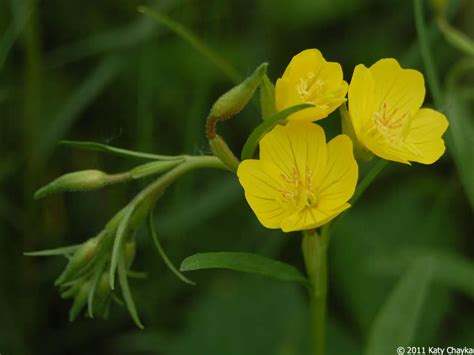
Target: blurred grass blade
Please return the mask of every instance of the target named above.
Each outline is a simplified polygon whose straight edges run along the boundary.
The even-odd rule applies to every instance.
[[[0,36],[0,71],[4,64],[10,50],[15,42],[21,34],[33,11],[34,2],[25,1],[23,2],[19,2],[15,4],[16,9],[12,17],[12,21],[7,29],[4,31],[2,36]],[[16,3],[11,2],[12,5]]]
[[[153,210],[150,210],[148,217],[148,227],[150,235],[152,238],[155,246],[159,254],[165,263],[168,268],[181,280],[186,283],[191,285],[195,285],[196,283],[192,281],[182,274],[173,264],[166,254],[161,245],[157,236],[153,220]]]
[[[263,136],[279,123],[283,121],[290,115],[306,108],[314,106],[310,104],[299,104],[283,110],[277,113],[271,117],[265,120],[254,129],[248,138],[242,150],[241,156],[241,160],[250,159],[254,157],[256,149],[260,140],[264,137]]]
[[[390,259],[385,256],[381,256],[374,264],[370,263],[366,266],[371,270],[381,275],[398,275],[404,269],[406,264],[411,260],[415,260],[425,258],[432,258],[435,267],[434,280],[439,283],[463,293],[474,299],[474,262],[459,254],[442,251],[432,250],[422,250],[409,248],[390,258]]]
[[[454,47],[466,54],[472,57],[474,56],[474,42],[466,35],[450,25],[447,20],[443,17],[438,17],[436,22],[441,32],[444,36],[445,40],[449,43]]]
[[[413,263],[411,268],[404,274],[389,296],[385,303],[381,308],[373,324],[369,337],[367,349],[365,353],[367,355],[391,354],[398,346],[407,346],[412,345],[418,320],[419,319],[423,304],[427,296],[429,287],[434,273],[433,259],[429,256],[418,260]]]
[[[95,35],[81,41],[55,49],[49,54],[46,61],[49,67],[57,67],[95,55],[103,53],[127,48],[139,43],[147,40],[153,36],[156,32],[156,24],[147,19],[145,20],[142,19],[126,26]]]
[[[144,6],[139,6],[138,11],[150,17],[168,28],[173,32],[191,45],[195,49],[206,57],[227,76],[235,83],[240,83],[242,80],[241,76],[233,66],[216,52],[209,47],[200,39],[196,36],[187,28],[160,12],[156,11]]]
[[[180,268],[181,271],[189,271],[214,268],[225,269],[256,274],[285,281],[292,281],[306,284],[306,278],[294,266],[256,254],[237,252],[215,252],[213,253],[199,253],[186,258],[183,261]]]
[[[461,100],[454,87],[446,92],[446,114],[449,120],[449,126],[446,137],[447,150],[452,155],[468,198],[473,209],[474,209],[474,170],[473,166],[474,156],[474,124],[472,120],[472,116],[465,102]]]
[[[180,156],[169,156],[144,153],[126,149],[124,149],[108,145],[95,142],[85,141],[76,141],[64,140],[59,143],[73,148],[87,150],[109,153],[114,154],[119,156],[128,157],[140,158],[154,160],[175,160],[180,158]]]
[[[83,244],[78,244],[80,245],[75,245],[64,247],[39,251],[27,252],[22,253],[26,256],[53,256],[70,254],[75,252],[77,248],[81,246]]]
[[[265,73],[260,83],[260,106],[262,115],[262,119],[266,120],[276,114],[275,101],[275,88],[273,84],[268,77]]]
[[[137,326],[141,329],[145,328],[139,318],[137,311],[130,289],[128,282],[126,269],[124,259],[122,253],[119,258],[118,265],[118,276],[119,282],[122,292],[125,303],[130,315]]]
[[[43,139],[39,148],[40,154],[43,158],[47,158],[51,153],[57,143],[71,127],[86,107],[90,105],[93,100],[108,86],[121,70],[124,59],[120,59],[116,57],[111,56],[101,62],[97,67],[83,82],[73,93],[61,109],[43,135]]]
[[[436,255],[436,261],[437,265],[436,274],[436,278],[445,285],[458,290],[464,293],[474,300],[474,264],[471,260],[456,254],[441,253]]]

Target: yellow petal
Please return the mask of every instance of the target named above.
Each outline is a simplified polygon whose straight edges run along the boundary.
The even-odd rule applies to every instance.
[[[412,119],[405,142],[408,150],[406,157],[407,160],[413,161],[425,164],[431,164],[438,160],[443,154],[445,150],[445,145],[442,136],[448,127],[448,119],[441,113],[434,110],[425,108],[418,111]]]
[[[372,135],[368,135],[365,139],[364,144],[373,154],[386,160],[394,161],[410,165],[409,161],[406,158],[406,150],[404,146],[399,142],[392,142],[386,139],[380,134],[376,134]]]
[[[289,116],[287,120],[296,120],[315,121],[326,117],[345,101],[345,97],[348,85],[343,79],[342,67],[337,63],[326,61],[319,50],[315,49],[308,49],[294,56],[281,78],[277,80],[275,90],[275,104],[277,111],[300,104],[306,103],[313,104],[315,107],[304,109]]]
[[[354,129],[354,131],[359,141],[364,145],[364,134],[372,124],[372,116],[375,110],[374,103],[374,80],[368,68],[361,64],[360,64],[355,67],[349,87],[348,98],[348,107],[350,116]]]
[[[316,49],[307,49],[302,51],[293,57],[287,67],[282,77],[291,81],[299,80],[299,78],[304,77],[311,71],[318,72],[324,64],[326,62],[322,55],[320,51]]]
[[[275,170],[270,164],[257,160],[245,160],[239,164],[237,172],[239,180],[245,191],[246,198],[250,206],[255,213],[261,224],[268,228],[280,228],[281,221],[285,213],[284,209],[279,201],[281,197],[281,187],[280,178]]]
[[[376,111],[380,109],[383,104],[386,104],[386,108],[387,112],[394,112],[395,117],[407,114],[411,116],[420,108],[424,100],[425,94],[424,78],[420,72],[412,69],[403,69],[395,59],[387,58],[378,61],[369,68],[374,80],[374,104],[376,107]]]
[[[342,212],[351,206],[347,203],[337,209],[330,211],[323,211],[317,208],[309,208],[302,211],[298,213],[293,214],[283,219],[281,227],[284,232],[298,231],[310,229],[317,228],[327,223],[333,219],[337,216]]]
[[[327,157],[328,159],[325,171],[325,177],[321,184],[321,188],[317,196],[318,203],[317,208],[327,213],[331,211],[336,210],[345,205],[354,193],[358,177],[358,166],[353,155],[353,151],[352,142],[348,136],[344,135],[338,135],[329,142],[327,146]]]
[[[313,177],[314,184],[318,184],[322,180],[327,158],[327,151],[324,131],[321,127],[315,124],[303,121],[289,121],[286,126],[277,126],[260,141],[260,160],[271,162],[280,169],[283,174],[289,179],[296,175],[301,179],[305,179],[308,174]]]

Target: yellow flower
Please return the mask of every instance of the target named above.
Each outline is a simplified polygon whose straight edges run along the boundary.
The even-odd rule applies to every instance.
[[[424,78],[420,72],[410,69],[402,69],[395,59],[382,59],[367,69],[363,64],[355,67],[349,89],[348,98],[349,112],[356,137],[362,147],[369,150],[376,155],[385,159],[410,164],[410,161],[426,164],[432,164],[442,156],[445,150],[445,146],[442,137],[448,126],[448,121],[442,113],[426,108],[420,108],[424,100],[425,94]]]
[[[343,74],[340,64],[326,61],[319,50],[315,49],[307,49],[294,56],[285,71],[281,78],[277,80],[275,90],[275,104],[277,111],[296,105],[306,103],[315,105],[314,106],[295,113],[289,116],[288,120],[301,120],[314,121],[322,119],[326,117],[346,101],[345,97],[348,89],[348,85],[343,79]]]
[[[316,228],[328,222],[350,206],[347,202],[354,193],[358,175],[358,168],[352,152],[352,141],[345,135],[338,135],[327,144],[323,129],[318,125],[304,121],[289,121],[286,126],[278,125],[260,141],[260,160],[245,160],[239,164],[237,174],[245,192],[246,199],[260,221],[265,227],[274,229],[279,228],[286,232]]]

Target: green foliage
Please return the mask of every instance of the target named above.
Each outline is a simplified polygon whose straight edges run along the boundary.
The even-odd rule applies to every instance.
[[[113,293],[110,289],[109,261],[92,258],[90,266],[76,268],[68,283],[57,286],[65,301],[52,292],[52,283],[86,240],[110,220],[119,223],[124,214],[113,215],[135,195],[143,180],[89,194],[56,195],[41,201],[33,201],[34,190],[66,172],[93,169],[104,171],[129,171],[134,158],[151,164],[137,170],[139,176],[187,154],[210,153],[203,137],[205,121],[213,100],[263,62],[270,62],[269,71],[260,86],[260,110],[253,103],[234,120],[221,125],[220,132],[234,152],[245,145],[244,139],[260,123],[261,110],[266,123],[272,115],[272,85],[282,73],[290,57],[303,48],[319,47],[329,60],[341,60],[345,79],[350,81],[351,69],[360,62],[369,65],[381,57],[398,57],[405,66],[423,70],[430,85],[416,36],[412,3],[392,0],[311,1],[259,0],[255,2],[209,0],[201,1],[168,0],[159,2],[22,2],[0,1],[0,284],[0,352],[7,354],[128,354],[132,353],[232,355],[251,354],[301,355],[308,354],[307,303],[301,284],[275,281],[258,276],[214,270],[192,273],[199,285],[192,288],[175,279],[169,260],[181,260],[202,250],[231,250],[269,256],[271,268],[262,272],[273,275],[276,259],[297,267],[291,271],[283,267],[285,277],[303,280],[299,235],[284,236],[261,227],[243,199],[241,188],[233,177],[216,172],[187,176],[164,195],[156,209],[154,241],[148,238],[143,227],[136,230],[137,252],[133,269],[147,272],[147,280],[132,280],[136,273],[120,252],[117,257],[117,284]],[[474,347],[473,316],[472,207],[474,203],[472,67],[464,67],[451,82],[449,78],[470,50],[468,39],[474,38],[472,20],[474,5],[468,1],[449,0],[446,11],[447,33],[440,33],[439,24],[425,1],[420,1],[431,66],[440,78],[434,89],[427,86],[426,104],[444,112],[451,124],[446,136],[447,152],[439,164],[430,166],[389,164],[365,190],[358,201],[334,226],[330,245],[328,355],[362,354],[364,349],[382,349],[377,354],[394,353],[395,336],[414,345],[458,344]],[[340,132],[337,115],[318,122],[329,132]],[[373,162],[360,164],[360,177],[369,177],[380,168]],[[432,279],[417,261],[432,260]],[[254,157],[259,137],[247,149],[246,157]],[[108,251],[117,233],[109,222]],[[56,143],[65,138],[68,145],[79,150],[63,149]],[[232,269],[256,269],[239,261]],[[127,310],[137,325],[147,325],[143,332],[131,323]],[[111,317],[110,321],[83,319],[87,317]],[[417,285],[411,298],[405,295]],[[68,323],[68,311],[75,322]]]
[[[389,296],[379,312],[375,320],[369,337],[367,349],[365,354],[370,355],[376,355],[391,352],[399,346],[407,347],[413,344],[415,332],[420,317],[421,309],[428,295],[430,283],[433,277],[434,269],[433,260],[430,258],[420,258],[414,264],[406,273]]]
[[[285,281],[299,282],[305,284],[307,279],[294,267],[285,263],[267,258],[256,254],[231,252],[218,252],[214,253],[199,253],[184,259],[180,268],[181,271],[190,271],[204,269],[220,268],[256,274]]]

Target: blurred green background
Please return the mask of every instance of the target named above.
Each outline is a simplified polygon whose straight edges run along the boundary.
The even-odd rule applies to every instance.
[[[319,48],[328,60],[341,62],[348,82],[355,64],[370,64],[383,57],[396,57],[403,66],[423,70],[414,21],[412,1],[383,0],[201,0],[115,1],[0,0],[0,336],[0,354],[202,354],[209,355],[306,354],[308,349],[306,293],[301,286],[228,271],[201,271],[188,275],[199,283],[195,288],[184,284],[168,271],[152,247],[145,228],[138,233],[138,252],[133,269],[148,273],[146,280],[133,280],[131,286],[146,330],[137,330],[124,307],[114,306],[109,320],[80,318],[68,323],[69,300],[62,300],[52,283],[65,265],[65,258],[32,258],[21,255],[26,251],[80,243],[96,234],[113,214],[132,198],[146,182],[116,186],[97,192],[58,195],[34,202],[33,191],[59,175],[75,170],[96,169],[119,173],[140,162],[56,145],[60,139],[89,140],[162,154],[209,153],[204,131],[205,118],[214,100],[234,84],[233,79],[169,28],[137,12],[138,5],[148,5],[185,26],[230,64],[242,78],[266,60],[272,81],[281,75],[291,57],[304,48]],[[450,119],[446,155],[434,166],[391,164],[335,228],[330,249],[328,354],[362,354],[374,337],[373,327],[381,310],[397,296],[393,292],[405,270],[421,258],[430,257],[436,265],[433,280],[425,291],[416,324],[408,323],[410,303],[395,308],[402,328],[414,334],[409,345],[474,347],[474,237],[473,214],[474,194],[474,77],[470,57],[448,44],[436,27],[429,1],[425,1],[425,16],[445,99],[441,108]],[[242,191],[233,175],[216,171],[199,171],[178,181],[158,203],[155,222],[165,248],[177,265],[186,256],[203,251],[243,251],[259,253],[303,268],[298,234],[287,234],[262,228],[244,200]],[[257,100],[235,118],[219,126],[234,151],[239,152],[249,132],[261,121]],[[474,1],[449,1],[447,13],[452,25],[472,38],[474,34]],[[337,114],[323,121],[330,137],[340,130]],[[422,291],[412,286],[413,300]],[[361,164],[362,174],[371,165]],[[429,89],[426,104],[432,105]]]

